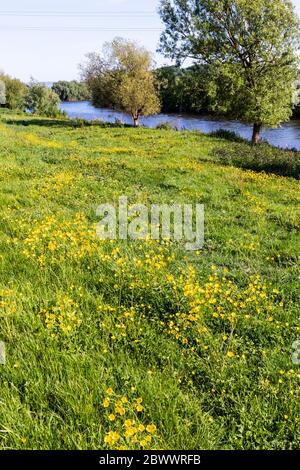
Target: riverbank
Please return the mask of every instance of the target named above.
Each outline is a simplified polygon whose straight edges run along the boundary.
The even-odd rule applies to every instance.
[[[167,122],[178,129],[197,130],[206,133],[215,132],[221,128],[230,131],[234,132],[244,138],[250,140],[252,134],[252,130],[251,126],[241,123],[224,119],[218,119],[210,115],[182,114],[171,114],[165,113],[159,115],[142,118],[141,123],[147,127],[154,128],[160,124]],[[61,109],[71,118],[80,118],[88,120],[92,120],[99,119],[108,122],[113,123],[117,120],[131,125],[131,120],[130,116],[120,112],[102,108],[96,108],[88,101],[83,102],[61,103]],[[262,133],[262,138],[274,146],[284,148],[294,148],[300,151],[300,119],[294,119],[277,129],[265,129]]]

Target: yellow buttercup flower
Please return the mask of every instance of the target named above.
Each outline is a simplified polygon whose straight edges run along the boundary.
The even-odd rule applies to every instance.
[[[125,410],[124,408],[120,406],[116,406],[115,408],[115,412],[121,416],[124,416],[125,414]]]
[[[117,432],[111,431],[107,433],[104,440],[106,444],[110,444],[112,445],[116,443],[120,438],[120,436]]]
[[[102,404],[104,408],[108,408],[110,404],[110,400],[109,398],[105,398],[102,403]]]
[[[134,421],[130,419],[126,419],[128,420],[125,420],[124,425],[126,428],[133,426],[134,422]]]
[[[125,437],[128,438],[129,438],[135,435],[137,431],[136,428],[132,427],[130,427],[126,429],[125,433]]]
[[[151,424],[146,427],[147,432],[152,433],[154,433],[156,430],[157,429],[155,425],[153,424]]]

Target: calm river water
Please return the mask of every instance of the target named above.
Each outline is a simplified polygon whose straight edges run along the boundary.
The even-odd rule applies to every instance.
[[[145,117],[141,119],[141,123],[146,126],[152,128],[156,127],[160,123],[168,122],[180,129],[197,130],[207,133],[217,130],[221,128],[233,131],[245,138],[251,139],[251,126],[236,121],[222,120],[217,120],[208,116],[203,116],[188,114],[160,114],[153,116]],[[88,120],[100,119],[106,122],[114,123],[116,119],[120,120],[125,123],[131,123],[131,117],[123,113],[103,108],[95,108],[89,101],[84,102],[65,102],[61,104],[61,109],[66,112],[69,117],[74,118],[82,118]],[[261,137],[273,145],[285,148],[296,148],[300,151],[300,119],[296,119],[286,123],[276,129],[264,129]]]

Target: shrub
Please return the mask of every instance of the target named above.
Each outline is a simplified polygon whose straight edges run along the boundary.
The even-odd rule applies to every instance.
[[[209,135],[213,137],[221,138],[229,141],[236,142],[246,142],[248,141],[237,134],[233,131],[231,131],[224,129],[221,128],[209,134]]]
[[[28,87],[18,79],[14,79],[7,75],[0,75],[1,82],[5,84],[5,103],[3,103],[8,109],[15,110],[24,110],[26,97],[28,93]]]
[[[163,122],[159,124],[156,127],[157,130],[173,130],[177,131],[178,130],[176,126],[173,125],[169,122]]]
[[[43,115],[49,117],[57,117],[62,115],[62,114],[59,108],[60,100],[58,95],[52,90],[41,84],[34,82],[30,84],[28,96],[26,102],[26,106],[29,111],[35,114]]]
[[[232,143],[230,146],[218,148],[214,150],[214,155],[220,163],[227,165],[231,165],[255,171],[277,174],[277,175],[295,177],[293,178],[299,179],[300,175],[300,152],[292,150],[286,150],[275,148],[268,144],[264,143],[254,147],[248,144]]]

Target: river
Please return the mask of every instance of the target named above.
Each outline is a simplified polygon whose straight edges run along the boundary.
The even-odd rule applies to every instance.
[[[252,131],[251,126],[240,122],[213,118],[210,116],[187,114],[159,114],[154,116],[144,117],[141,119],[141,123],[146,126],[152,128],[156,127],[160,123],[168,122],[179,129],[196,130],[208,133],[220,129],[220,128],[232,131],[245,138],[250,139]],[[66,112],[70,118],[82,118],[88,120],[92,120],[99,119],[104,121],[114,123],[117,119],[128,124],[132,123],[131,117],[121,112],[103,108],[96,108],[88,101],[82,102],[62,102],[61,109]],[[275,146],[286,148],[297,148],[300,152],[300,119],[295,119],[283,124],[277,129],[264,129],[262,132],[262,138]]]

